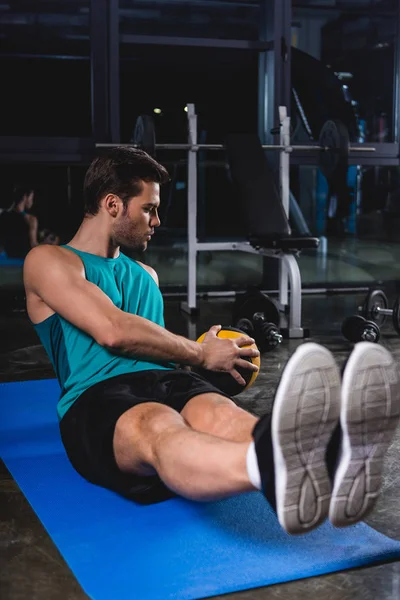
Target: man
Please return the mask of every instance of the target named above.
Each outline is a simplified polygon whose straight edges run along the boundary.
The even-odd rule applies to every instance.
[[[160,222],[158,215],[160,185],[169,178],[164,168],[143,151],[118,147],[91,162],[84,183],[85,213],[81,226],[67,246],[40,246],[32,250],[25,261],[24,274],[28,313],[53,363],[62,390],[58,408],[62,440],[72,465],[85,479],[142,503],[155,502],[175,494],[198,501],[208,501],[261,489],[276,511],[279,521],[288,533],[305,533],[323,522],[329,515],[335,526],[347,526],[359,520],[372,508],[379,493],[382,462],[398,422],[400,389],[396,366],[390,354],[381,346],[359,343],[349,359],[342,380],[331,352],[315,343],[302,344],[287,363],[276,393],[272,416],[259,419],[239,407],[200,376],[176,365],[200,366],[210,370],[229,372],[238,382],[245,384],[237,368],[257,369],[245,357],[258,355],[258,350],[246,347],[254,341],[245,335],[235,340],[217,338],[219,326],[212,326],[201,344],[173,334],[164,328],[163,303],[155,270],[121,254],[120,245],[144,251]],[[343,443],[338,444],[334,431],[340,431]]]
[[[29,212],[32,208],[34,200],[34,191],[31,186],[23,185],[16,185],[13,191],[13,201],[10,207],[1,213],[0,218],[0,241],[6,253],[9,258],[24,258],[32,248],[38,245],[38,221],[36,217]]]
[[[1,212],[0,217],[0,244],[3,248],[8,258],[20,258],[24,259],[30,250],[40,244],[51,244],[55,245],[59,244],[59,237],[48,229],[38,230],[38,218],[30,212],[33,206],[35,193],[31,186],[25,185],[16,185],[13,191],[13,202],[9,208]]]

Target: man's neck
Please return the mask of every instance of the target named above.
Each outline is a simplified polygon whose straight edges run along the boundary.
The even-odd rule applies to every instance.
[[[117,258],[120,253],[120,247],[115,244],[108,233],[104,231],[104,228],[100,222],[97,222],[95,217],[92,218],[84,219],[75,235],[69,243],[68,245],[78,250],[106,258]]]

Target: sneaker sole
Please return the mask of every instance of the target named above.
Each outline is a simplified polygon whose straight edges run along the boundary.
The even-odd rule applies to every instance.
[[[399,421],[400,407],[400,386],[396,363],[390,353],[380,345],[360,341],[355,347],[346,365],[343,376],[340,420],[342,432],[340,459],[336,470],[329,514],[329,519],[335,527],[345,527],[358,522],[372,510],[379,495],[382,483],[382,474],[384,457],[391,443]]]
[[[327,446],[339,419],[341,378],[339,370],[332,354],[325,348],[314,343],[306,343],[301,345],[291,357],[284,371],[274,399],[271,429],[274,458],[276,510],[280,524],[289,534],[302,534],[320,525],[328,516],[331,493],[331,484],[325,460]]]

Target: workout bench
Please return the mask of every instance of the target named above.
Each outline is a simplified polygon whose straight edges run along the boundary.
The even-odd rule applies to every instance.
[[[197,278],[197,253],[203,251],[242,251],[280,259],[279,291],[280,309],[288,314],[287,336],[292,339],[305,337],[301,324],[301,277],[296,257],[304,249],[319,247],[319,239],[310,236],[300,210],[290,192],[289,179],[289,156],[294,151],[318,151],[319,168],[328,180],[335,177],[337,170],[347,166],[350,152],[376,152],[376,148],[363,145],[352,146],[346,126],[339,120],[328,120],[321,129],[318,144],[292,145],[290,138],[290,122],[286,107],[280,107],[279,114],[280,145],[262,145],[256,136],[243,136],[240,143],[231,136],[229,149],[221,144],[199,144],[197,140],[197,117],[193,103],[186,106],[188,119],[188,141],[184,143],[157,143],[153,118],[147,115],[140,115],[136,121],[131,143],[121,145],[140,147],[154,157],[157,149],[188,151],[188,288],[187,301],[181,304],[181,309],[192,315],[197,312],[196,300]],[[224,243],[199,243],[197,235],[197,153],[200,149],[222,151],[229,150],[232,178],[236,183],[248,228],[247,240]],[[278,151],[280,158],[280,191],[276,191],[272,172],[264,154],[264,150]],[[293,238],[288,221],[290,200],[294,215],[301,223],[301,228],[306,236]],[[114,143],[96,143],[96,148],[115,147]],[[248,181],[250,172],[254,182]]]
[[[188,170],[188,286],[187,301],[181,304],[181,309],[192,315],[197,312],[197,253],[204,251],[241,251],[279,259],[279,298],[280,310],[288,313],[286,333],[288,338],[304,338],[304,332],[301,322],[302,287],[300,270],[296,258],[302,249],[318,248],[319,240],[313,237],[292,237],[288,220],[290,188],[289,183],[289,154],[284,151],[280,151],[280,194],[276,188],[273,173],[257,135],[230,135],[226,142],[227,156],[232,180],[236,188],[248,234],[246,242],[199,243],[197,233],[197,117],[193,104],[188,107],[189,133]],[[286,110],[283,106],[280,111],[281,129],[280,127],[281,145],[288,147],[290,143],[290,119],[287,115]]]
[[[197,313],[196,297],[197,281],[197,253],[203,251],[242,251],[280,259],[279,292],[280,310],[288,313],[288,325],[283,332],[290,338],[300,338],[305,337],[301,324],[301,278],[296,256],[305,248],[318,248],[319,240],[310,236],[300,210],[290,192],[289,179],[289,155],[295,151],[319,151],[319,169],[327,179],[334,178],[338,168],[348,164],[350,152],[375,152],[377,148],[366,146],[352,146],[347,128],[341,121],[328,120],[321,129],[318,144],[292,145],[290,138],[290,122],[286,107],[280,107],[280,145],[262,145],[256,136],[243,136],[240,143],[231,136],[230,149],[221,144],[199,144],[197,140],[197,117],[193,103],[186,106],[188,119],[188,141],[184,143],[157,143],[153,119],[147,115],[140,115],[136,121],[131,143],[121,145],[140,147],[154,157],[157,149],[188,151],[188,286],[187,301],[181,304],[181,309],[192,315]],[[200,149],[222,151],[229,150],[232,176],[238,188],[239,196],[248,226],[247,240],[224,243],[199,243],[197,235],[197,153]],[[280,158],[280,191],[275,190],[273,174],[264,154],[264,150],[278,151]],[[301,228],[308,237],[292,237],[288,221],[290,200],[295,217],[301,221]],[[113,143],[96,143],[96,148],[115,147]],[[254,182],[248,182],[250,172]],[[250,161],[249,152],[254,156]],[[248,167],[243,170],[243,163]]]

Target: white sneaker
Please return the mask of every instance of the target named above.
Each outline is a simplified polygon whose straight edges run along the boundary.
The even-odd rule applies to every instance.
[[[303,343],[292,355],[284,370],[276,392],[271,417],[266,416],[257,423],[253,433],[264,495],[276,511],[281,526],[290,534],[298,534],[305,533],[320,525],[328,516],[331,491],[331,480],[329,476],[325,457],[328,444],[333,432],[339,421],[341,377],[336,361],[330,351],[316,343]]]
[[[335,471],[332,495],[329,512],[329,519],[335,527],[343,527],[351,525],[359,521],[371,511],[375,504],[381,489],[383,465],[386,452],[391,443],[399,421],[400,409],[400,381],[397,366],[393,357],[383,346],[367,342],[359,342],[355,347],[348,360],[343,373],[342,384],[340,423],[342,436],[339,452],[339,458]]]

